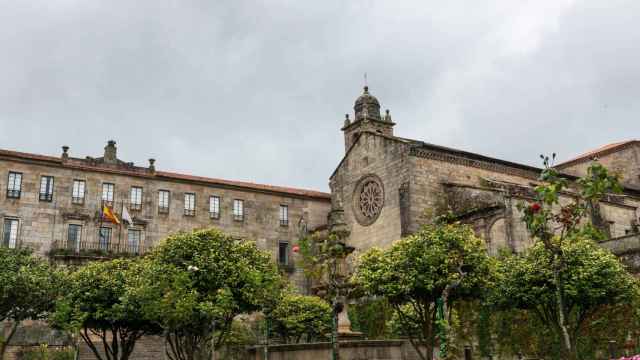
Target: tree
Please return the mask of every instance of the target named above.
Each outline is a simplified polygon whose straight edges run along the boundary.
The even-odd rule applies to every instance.
[[[155,250],[151,256],[151,262],[141,278],[146,280],[146,284],[136,297],[146,298],[144,310],[147,315],[163,328],[168,345],[167,354],[173,360],[207,359],[211,357],[212,341],[217,346],[223,343],[229,332],[233,320],[237,315],[260,310],[276,297],[282,286],[282,281],[277,270],[268,253],[259,250],[253,242],[237,239],[227,235],[216,229],[206,229],[175,234],[164,240]]]
[[[596,162],[591,164],[585,177],[579,179],[572,184],[554,168],[549,158],[542,156],[544,168],[541,173],[540,179],[543,183],[535,187],[533,202],[519,204],[524,222],[533,238],[541,243],[546,250],[547,260],[551,265],[551,277],[554,283],[555,310],[554,315],[557,320],[553,322],[557,326],[566,358],[574,359],[577,355],[575,337],[567,323],[569,314],[565,298],[569,289],[564,285],[565,277],[563,272],[567,271],[571,272],[565,257],[565,242],[573,242],[577,233],[589,231],[592,235],[598,232],[591,224],[599,225],[600,221],[592,221],[599,218],[599,204],[601,199],[612,193],[621,192],[621,187],[618,182],[617,176],[609,174],[606,168]],[[591,222],[584,226],[584,219],[586,215],[590,215]],[[563,193],[568,200],[560,201]],[[554,153],[552,160],[556,157]]]
[[[492,261],[487,255],[482,240],[475,236],[472,230],[467,226],[456,223],[448,224],[439,223],[423,227],[419,232],[396,242],[387,250],[373,248],[361,256],[354,280],[361,285],[368,295],[384,297],[394,309],[399,322],[421,359],[432,359],[439,329],[447,330],[446,320],[437,321],[438,302],[442,300],[451,307],[457,300],[480,298],[483,294],[483,289],[491,279],[492,269]],[[426,348],[426,352],[421,349],[422,343]],[[445,319],[451,311],[446,311]]]
[[[161,330],[147,319],[142,311],[142,304],[127,296],[128,282],[137,277],[140,271],[139,261],[129,260],[114,260],[103,262],[93,262],[85,265],[76,271],[69,275],[65,296],[56,305],[56,310],[50,319],[54,326],[72,331],[78,331],[81,337],[99,360],[127,360],[132,353],[136,342],[140,337],[150,334],[156,334]],[[101,343],[95,343],[98,338]]]
[[[6,321],[11,322],[11,326],[6,335],[0,338],[0,359],[4,358],[6,347],[15,333],[17,328],[22,321],[29,319],[40,319],[46,317],[47,313],[52,309],[60,288],[61,282],[60,272],[53,269],[45,262],[33,256],[30,250],[22,249],[10,249],[0,246],[0,323]]]
[[[327,302],[316,296],[309,296],[294,294],[285,294],[280,300],[272,312],[267,314],[267,320],[271,325],[271,329],[286,343],[298,343],[305,337],[308,342],[321,339],[326,339],[331,331],[332,311],[331,307]]]
[[[565,307],[565,325],[575,352],[573,356],[577,358],[579,338],[593,324],[594,316],[612,306],[630,305],[638,293],[637,281],[624,268],[613,254],[599,247],[588,237],[577,234],[564,240],[561,248],[565,265],[559,280],[563,287],[563,303]],[[555,265],[549,261],[552,256],[549,250],[542,243],[538,243],[523,254],[509,256],[498,264],[498,279],[494,291],[490,298],[492,303],[503,309],[516,309],[529,310],[545,328],[545,332],[558,335],[558,339],[562,338],[556,298],[557,284],[553,275]],[[567,358],[566,351],[563,357]]]

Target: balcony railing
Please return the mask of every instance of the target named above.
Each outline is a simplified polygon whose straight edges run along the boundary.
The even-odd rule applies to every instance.
[[[51,202],[53,198],[53,193],[40,193],[39,195],[39,199],[40,201]]]
[[[72,199],[72,203],[74,204],[83,205],[84,203],[84,197],[77,197],[73,196]]]
[[[134,211],[140,211],[142,208],[142,203],[130,203],[130,209]]]
[[[158,213],[161,214],[168,214],[169,212],[169,207],[167,206],[168,207],[159,206],[158,209]]]
[[[195,216],[195,210],[193,209],[184,209],[184,215],[187,216]]]
[[[49,253],[50,256],[105,257],[127,257],[141,255],[148,252],[151,249],[141,244],[135,244],[129,243],[124,239],[122,243],[106,242],[94,242],[80,241],[79,243],[72,241],[65,240],[54,242]]]
[[[213,219],[219,219],[220,217],[220,213],[218,212],[209,212],[210,218]]]
[[[21,190],[13,190],[9,189],[11,190],[7,190],[7,198],[20,198],[21,194]]]

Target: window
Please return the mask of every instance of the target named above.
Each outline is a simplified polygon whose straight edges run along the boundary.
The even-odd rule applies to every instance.
[[[103,204],[104,204],[108,206],[113,206],[114,196],[114,184],[110,183],[103,183],[102,188],[102,198]]]
[[[141,230],[133,229],[128,229],[128,233],[127,252],[132,253],[138,254],[140,250],[139,247],[140,247],[141,237]]]
[[[18,227],[18,219],[4,219],[3,238],[3,246],[10,248],[16,248],[17,243]]]
[[[213,219],[219,219],[220,215],[220,197],[216,196],[210,196],[210,208],[209,206],[210,217]]]
[[[185,193],[184,196],[184,215],[189,216],[195,216],[195,194],[191,193]]]
[[[289,261],[289,243],[287,242],[281,242],[279,243],[278,254],[278,263],[281,265],[288,265]]]
[[[280,224],[282,226],[288,226],[289,222],[288,211],[288,205],[280,205],[280,216],[279,214]]]
[[[74,180],[72,190],[72,203],[75,204],[82,204],[84,203],[85,191],[85,181],[83,180]]]
[[[41,178],[39,198],[40,201],[46,201],[51,202],[53,197],[54,180],[53,176],[42,176]]]
[[[9,172],[8,182],[7,187],[7,198],[20,198],[21,194],[21,190],[22,174],[15,172]]]
[[[142,206],[142,194],[143,190],[142,187],[135,187],[135,186],[131,188],[130,197],[130,206],[132,210],[141,210]]]
[[[108,227],[101,227],[99,230],[99,249],[105,251],[111,250],[110,249],[110,243],[111,239],[112,229]]]
[[[233,212],[233,216],[234,220],[239,221],[243,221],[244,219],[244,205],[243,200],[235,199],[237,200],[234,200]]]
[[[82,226],[74,224],[69,224],[68,229],[67,248],[76,252],[78,252],[80,249]]]
[[[170,192],[166,190],[159,190],[158,195],[158,212],[161,213],[169,213],[169,200]]]

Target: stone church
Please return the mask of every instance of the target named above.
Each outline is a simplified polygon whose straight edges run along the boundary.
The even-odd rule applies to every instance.
[[[519,252],[531,243],[517,209],[517,204],[528,199],[540,173],[539,168],[396,136],[390,111],[381,112],[379,101],[366,88],[355,101],[353,119],[347,114],[341,129],[344,136],[345,154],[329,178],[331,194],[316,191],[218,179],[161,171],[153,158],[146,167],[118,159],[115,141],[109,141],[100,157],[73,157],[69,146],[63,146],[61,156],[48,156],[0,149],[0,189],[0,219],[2,223],[2,245],[12,247],[30,247],[40,254],[60,261],[81,261],[118,255],[123,252],[142,254],[172,232],[214,226],[238,237],[250,239],[271,253],[284,272],[299,285],[303,285],[301,270],[296,268],[292,246],[304,232],[342,223],[350,230],[349,244],[362,251],[374,246],[384,247],[413,232],[439,212],[450,211],[461,220],[472,225],[478,234],[484,238],[491,254],[504,247]],[[597,157],[603,164],[623,176],[625,191],[623,195],[609,197],[601,203],[597,221],[611,238],[617,238],[637,233],[640,201],[640,142],[634,140],[609,145],[557,165],[570,179],[584,174],[590,161]],[[103,211],[106,206],[123,223],[117,224],[105,218]]]

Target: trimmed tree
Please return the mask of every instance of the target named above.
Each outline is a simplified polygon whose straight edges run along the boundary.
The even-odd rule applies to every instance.
[[[535,316],[538,324],[544,329],[537,334],[555,334],[557,339],[562,339],[563,331],[558,314],[557,292],[557,279],[562,285],[564,312],[564,325],[572,345],[572,354],[561,351],[562,358],[577,358],[579,352],[580,338],[588,333],[590,328],[608,320],[600,316],[611,307],[622,308],[631,304],[638,295],[637,281],[624,268],[613,254],[597,246],[592,239],[581,234],[576,234],[565,239],[562,244],[564,267],[558,279],[554,277],[555,266],[552,253],[540,241],[523,254],[509,256],[498,264],[498,279],[490,301],[499,308],[506,310],[514,309],[527,310],[530,316]],[[545,352],[551,349],[551,344],[547,343],[537,347]],[[550,356],[549,352],[539,356]]]
[[[43,319],[52,308],[59,293],[62,278],[61,273],[52,268],[45,262],[33,256],[30,250],[24,249],[9,249],[5,247],[0,247],[0,323],[6,321],[12,323],[5,335],[0,333],[0,359],[3,359],[7,344],[10,342],[21,322],[28,319]]]
[[[393,308],[402,333],[406,334],[422,360],[432,359],[438,336],[441,335],[441,345],[447,346],[448,326],[447,320],[451,307],[458,300],[480,298],[491,277],[493,261],[488,257],[482,240],[475,236],[472,230],[467,226],[456,223],[450,224],[440,224],[426,226],[417,233],[396,242],[387,250],[373,248],[360,257],[355,279],[370,296],[384,297]],[[440,301],[445,304],[444,309],[438,306]],[[442,315],[438,316],[439,308]],[[422,349],[423,344],[427,351]],[[442,349],[446,354],[446,348]]]
[[[178,233],[167,238],[157,247],[151,257],[151,271],[146,271],[146,290],[140,292],[149,300],[144,303],[144,312],[162,327],[168,344],[167,355],[174,360],[210,359],[213,342],[216,347],[225,342],[233,320],[237,315],[261,310],[264,305],[276,298],[282,286],[282,280],[269,254],[259,250],[253,242],[237,239],[227,235],[216,229],[206,229],[185,233]]]
[[[114,260],[105,262],[93,262],[85,265],[69,276],[65,295],[56,305],[56,311],[50,318],[53,325],[63,329],[77,332],[99,360],[127,360],[132,353],[136,342],[140,337],[150,334],[156,334],[161,330],[156,325],[147,319],[142,311],[142,304],[133,300],[127,294],[128,282],[136,278],[140,272],[139,262],[132,260]]]
[[[299,343],[304,337],[308,343],[315,340],[326,340],[331,332],[332,310],[330,305],[319,297],[294,294],[285,294],[278,302],[273,311],[267,314],[267,320],[271,325],[271,329],[286,343]]]
[[[554,168],[552,162],[555,157],[554,153],[550,162],[549,157],[542,156],[544,168],[540,176],[542,183],[535,188],[533,202],[519,204],[523,219],[531,236],[545,248],[547,257],[546,261],[551,265],[551,278],[554,284],[555,313],[554,311],[555,322],[563,347],[563,356],[574,360],[577,356],[575,337],[568,323],[570,314],[566,299],[571,289],[565,286],[565,271],[572,272],[565,256],[565,243],[572,243],[579,233],[586,234],[593,240],[600,237],[598,228],[601,223],[600,210],[600,200],[612,194],[622,192],[617,176],[609,174],[606,168],[594,161],[587,170],[587,175],[572,183]],[[560,201],[563,194],[567,201]],[[587,215],[590,221],[584,222]]]

